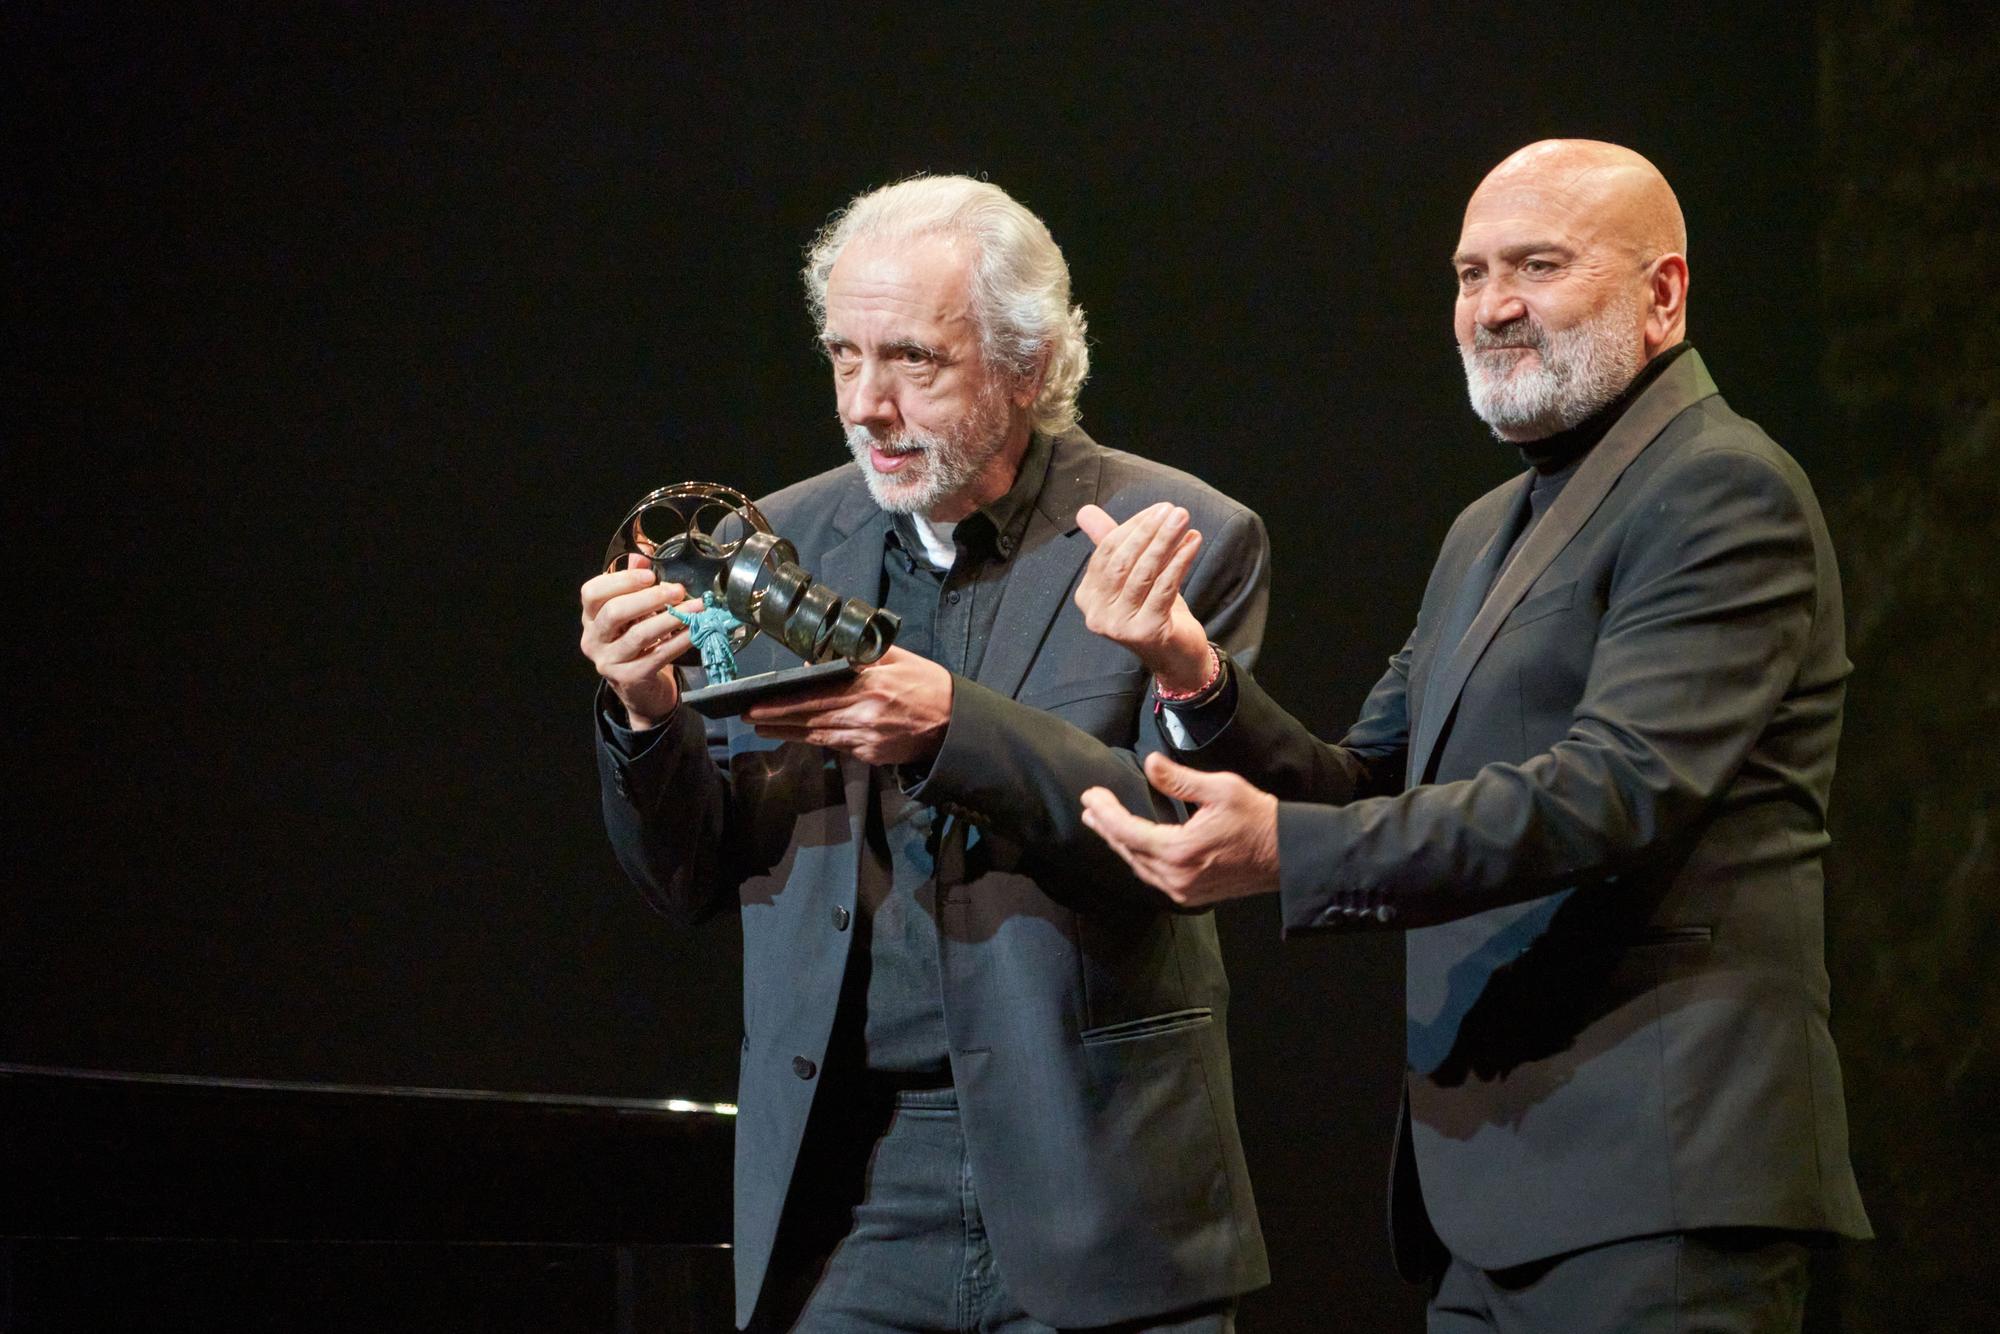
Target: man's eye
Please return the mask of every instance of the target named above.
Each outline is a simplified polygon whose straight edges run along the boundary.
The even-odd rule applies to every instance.
[[[1522,265],[1524,271],[1533,274],[1545,274],[1554,272],[1557,266],[1551,261],[1539,259],[1530,259]]]
[[[1460,271],[1459,278],[1461,286],[1470,286],[1478,280],[1483,277],[1483,270],[1469,267]]]
[[[930,354],[926,350],[915,348],[905,348],[900,351],[898,358],[901,363],[907,366],[920,366],[928,364],[931,360]]]

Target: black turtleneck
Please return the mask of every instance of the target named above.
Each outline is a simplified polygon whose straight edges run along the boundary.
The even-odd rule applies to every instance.
[[[1529,507],[1513,537],[1500,569],[1509,565],[1530,533],[1581,464],[1583,457],[1592,449],[1669,364],[1692,346],[1684,341],[1652,358],[1617,397],[1578,425],[1536,441],[1520,442],[1517,446],[1524,461],[1535,470],[1529,489]]]
[[[1577,425],[1541,439],[1518,443],[1517,447],[1524,462],[1545,476],[1563,471],[1595,446],[1638,397],[1679,356],[1691,349],[1691,344],[1684,341],[1661,352],[1646,364],[1618,396]]]

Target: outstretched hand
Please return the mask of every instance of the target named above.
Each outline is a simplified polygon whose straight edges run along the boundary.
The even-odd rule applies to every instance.
[[[1132,651],[1167,689],[1185,693],[1198,689],[1207,680],[1212,662],[1206,634],[1179,590],[1201,547],[1202,535],[1191,527],[1188,510],[1161,501],[1120,524],[1097,505],[1086,505],[1077,514],[1078,525],[1097,545],[1074,597],[1088,629]]]
[[[1109,790],[1097,786],[1084,791],[1082,822],[1101,837],[1144,880],[1181,906],[1195,908],[1278,889],[1277,799],[1234,774],[1198,771],[1153,753],[1145,759],[1145,774],[1156,790],[1200,807],[1185,824],[1163,824],[1130,814]]]

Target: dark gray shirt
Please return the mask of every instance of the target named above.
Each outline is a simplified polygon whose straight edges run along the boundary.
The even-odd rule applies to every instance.
[[[908,1083],[949,1082],[948,1046],[941,999],[936,870],[942,841],[952,837],[948,822],[934,808],[907,795],[923,779],[922,771],[875,769],[857,895],[859,937],[850,959],[835,1034],[836,1046],[858,1050],[864,1068]],[[880,603],[903,618],[896,644],[969,678],[977,672],[992,634],[1012,562],[1047,473],[1053,446],[1039,435],[1032,440],[1013,486],[1004,496],[957,524],[952,534],[955,554],[949,571],[934,567],[912,519],[898,514],[885,537]]]

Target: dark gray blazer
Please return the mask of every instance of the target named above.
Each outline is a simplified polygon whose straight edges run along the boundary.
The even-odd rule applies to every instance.
[[[967,833],[962,877],[939,860],[940,960],[952,1071],[988,1231],[1003,1278],[1029,1313],[1050,1324],[1094,1326],[1218,1299],[1268,1282],[1267,1261],[1237,1132],[1225,1028],[1227,986],[1211,916],[1175,914],[1079,822],[1081,791],[1102,783],[1133,807],[1176,818],[1145,782],[1135,752],[1157,747],[1143,668],[1130,653],[1086,631],[1071,595],[1093,545],[1074,525],[1078,507],[1093,501],[1121,520],[1161,498],[1185,505],[1208,540],[1188,583],[1188,599],[1213,636],[1236,654],[1255,656],[1268,606],[1268,545],[1258,516],[1184,473],[1097,445],[1075,431],[1056,441],[1048,477],[1017,554],[976,680],[957,678],[949,733],[919,793]],[[835,908],[853,909],[871,777],[867,766],[824,749],[761,739],[737,720],[697,728],[684,710],[629,763],[599,738],[604,814],[619,860],[656,907],[678,922],[694,922],[733,902],[741,909],[746,969],[736,1168],[736,1267],[739,1322],[754,1309],[823,1060],[854,932],[837,927]],[[787,488],[758,503],[777,531],[798,545],[801,564],[834,589],[870,598],[879,587],[887,519],[850,465]],[[742,656],[746,675],[777,665],[782,653],[761,637]]]
[[[1848,664],[1835,559],[1809,483],[1791,458],[1723,400],[1692,350],[1667,368],[1589,454],[1496,584],[1491,579],[1527,497],[1524,475],[1467,507],[1446,537],[1412,633],[1339,745],[1318,743],[1244,674],[1235,719],[1190,761],[1240,771],[1278,792],[1282,914],[1287,931],[1395,927],[1407,935],[1408,1075],[1392,1210],[1399,1267],[1414,1277],[1437,1262],[1436,1240],[1478,1267],[1505,1267],[1624,1237],[1709,1226],[1756,1225],[1868,1235],[1849,1159],[1841,1076],[1827,1025],[1821,853]]]

